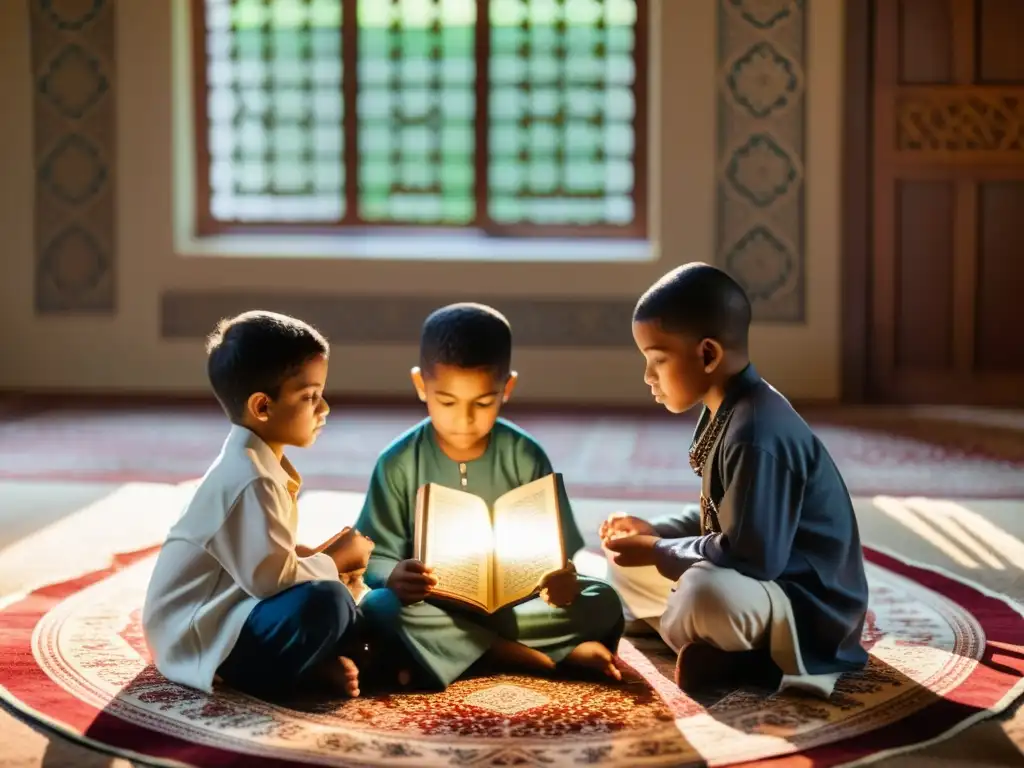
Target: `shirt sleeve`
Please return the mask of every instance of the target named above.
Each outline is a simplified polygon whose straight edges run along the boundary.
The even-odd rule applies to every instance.
[[[269,479],[258,479],[248,485],[234,503],[224,523],[207,543],[206,548],[244,591],[255,598],[265,599],[299,583],[318,580],[338,580],[338,573],[332,559],[324,554],[300,559],[295,552],[295,531],[289,521],[294,519],[291,497]]]
[[[668,539],[696,536],[700,535],[701,530],[700,515],[700,507],[696,504],[686,504],[680,512],[663,516],[650,521],[659,536]]]
[[[718,566],[732,569],[757,580],[773,581],[779,577],[789,561],[798,524],[803,492],[802,485],[789,468],[770,453],[749,444],[742,444],[729,448],[724,456],[723,468],[725,493],[717,513],[723,528],[721,533],[710,535],[703,548],[706,558]]]
[[[706,559],[704,549],[710,536],[694,535],[671,539],[664,538],[657,541],[654,546],[655,552],[655,565],[662,576],[672,581],[678,580],[687,569],[697,562]]]
[[[701,536],[701,513],[699,504],[687,504],[679,512],[657,518],[651,521],[656,533],[663,538],[655,544],[655,564],[661,574],[666,578],[673,581],[678,580],[687,569],[695,563],[705,559],[704,548],[707,536]]]
[[[372,539],[376,547],[370,557],[364,579],[367,585],[372,588],[384,587],[396,565],[412,556],[412,512],[408,495],[405,491],[404,474],[397,468],[390,470],[382,458],[374,468],[362,509],[355,526],[364,535]]]
[[[576,522],[568,496],[561,475],[557,481],[562,532],[566,558],[570,560],[584,545],[584,540]],[[539,445],[533,444],[533,449],[524,461],[519,463],[521,474],[520,483],[525,484],[554,473],[552,465],[547,455]]]

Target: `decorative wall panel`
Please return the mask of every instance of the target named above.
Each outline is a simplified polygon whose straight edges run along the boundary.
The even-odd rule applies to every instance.
[[[753,301],[755,321],[804,323],[804,202],[806,7],[809,0],[719,0],[718,23],[718,107],[717,264],[741,282]]]
[[[115,0],[31,0],[30,26],[34,93],[35,212],[35,306],[37,314],[116,312],[116,218],[115,203],[116,115],[114,89],[116,77],[115,54]]]
[[[276,311],[300,317],[318,327],[333,343],[355,346],[378,345],[418,345],[421,324],[431,311],[454,301],[473,300],[489,304],[505,314],[511,323],[517,347],[554,348],[634,348],[630,324],[635,300],[595,300],[467,297],[355,296],[303,293],[293,294],[243,291],[223,292],[173,291],[161,296],[161,335],[165,338],[204,338],[221,318],[256,309]]]

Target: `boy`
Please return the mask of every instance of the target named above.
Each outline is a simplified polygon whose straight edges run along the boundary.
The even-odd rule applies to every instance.
[[[218,457],[206,473],[179,521],[173,526],[158,557],[147,592],[143,614],[144,633],[158,671],[171,680],[210,693],[216,675],[237,690],[273,698],[306,683],[321,683],[354,697],[359,694],[357,667],[345,654],[352,645],[356,606],[340,575],[364,568],[374,545],[354,529],[346,529],[316,549],[296,552],[297,498],[302,480],[283,453],[285,446],[309,447],[323,428],[329,409],[322,395],[328,372],[328,343],[317,331],[299,320],[268,312],[249,312],[221,322],[208,341],[208,375],[214,394],[233,425]]]
[[[478,661],[546,673],[563,666],[594,670],[616,680],[622,678],[613,660],[623,623],[619,598],[607,584],[578,578],[571,567],[546,575],[539,597],[486,616],[425,602],[438,581],[424,564],[412,558],[416,494],[421,485],[435,483],[477,494],[490,505],[505,492],[552,473],[551,464],[542,448],[526,433],[497,416],[503,403],[508,401],[518,377],[511,369],[512,334],[507,320],[495,310],[479,304],[455,304],[437,310],[426,319],[421,333],[420,366],[412,370],[413,385],[429,416],[398,438],[379,456],[357,526],[377,543],[366,572],[366,583],[373,589],[361,605],[366,620],[381,637],[387,635],[412,656],[418,686],[443,689]],[[583,544],[563,488],[560,501],[566,554],[570,558]]]
[[[725,273],[707,264],[691,263],[669,272],[640,298],[633,315],[633,336],[646,360],[644,379],[657,402],[677,414],[702,401],[703,406],[690,451],[690,465],[702,479],[701,507],[650,523],[632,517],[612,516],[601,527],[602,543],[611,562],[610,579],[622,594],[627,611],[638,619],[656,619],[661,636],[678,653],[677,682],[688,691],[711,682],[753,682],[758,678],[773,685],[798,687],[828,697],[840,673],[864,667],[868,656],[859,643],[869,596],[858,529],[849,493],[828,452],[785,398],[760,377],[748,358],[747,343],[752,308],[742,288]]]

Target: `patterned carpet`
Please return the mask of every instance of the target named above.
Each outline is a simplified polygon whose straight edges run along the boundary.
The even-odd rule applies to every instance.
[[[201,405],[147,407],[126,405],[112,408],[52,407],[0,411],[0,479],[180,482],[201,475],[218,450],[227,428],[216,407]],[[854,495],[934,496],[980,498],[1024,498],[1024,432],[881,412],[809,410],[805,415],[835,459]],[[616,497],[676,501],[691,494],[698,486],[685,454],[694,422],[692,416],[672,417],[660,412],[625,414],[556,413],[509,408],[508,416],[539,438],[575,496],[589,498]],[[292,454],[309,487],[339,490],[362,490],[378,452],[393,438],[424,415],[416,408],[338,407],[332,411],[327,428],[313,448]]]
[[[0,595],[23,589],[35,593],[28,613],[12,623],[11,603],[0,619],[0,644],[21,642],[20,652],[5,644],[0,656],[5,681],[15,671],[38,676],[43,667],[25,654],[25,628],[40,626],[56,655],[36,654],[49,665],[83,647],[56,610],[76,578],[107,567],[111,555],[157,544],[180,509],[184,488],[135,482],[120,486],[102,480],[193,479],[203,470],[224,436],[224,424],[217,410],[204,406],[89,408],[67,406],[28,409],[0,401],[0,543]],[[829,411],[817,409],[803,412],[833,452],[857,494],[885,491],[880,497],[855,499],[865,543],[898,550],[898,563],[906,557],[938,565],[957,576],[930,586],[945,599],[966,579],[1015,596],[1024,595],[1024,518],[1020,500],[1024,440],[1003,414],[989,415],[989,426],[925,412]],[[508,414],[539,436],[558,465],[568,466],[578,521],[589,536],[607,513],[624,507],[648,518],[690,496],[695,485],[675,446],[687,443],[693,420],[659,415],[549,413],[511,408]],[[295,456],[310,482],[301,500],[302,542],[313,544],[357,513],[360,496],[323,490],[334,486],[361,489],[378,448],[422,415],[418,409],[335,408],[326,435],[313,450]],[[872,749],[886,768],[930,768],[935,765],[1012,767],[1024,763],[1018,744],[1024,744],[1024,715],[988,719],[958,735],[907,755],[887,751],[922,736],[918,725],[940,730],[948,727],[930,706],[897,727],[876,729],[871,739],[845,739],[842,745]],[[129,768],[142,762],[104,756],[42,728],[32,730],[0,712],[0,766],[45,766],[49,768]],[[983,655],[967,662],[986,675],[946,696],[956,728],[989,706],[971,697],[980,694],[993,703],[1019,669],[1020,641],[988,633]],[[764,692],[738,691],[716,701],[699,701],[715,722],[740,723],[731,730],[758,727],[788,743],[793,720],[765,703]],[[572,705],[525,679],[503,679],[482,690],[468,686],[453,691],[474,704],[515,709],[547,696],[555,708]],[[671,675],[672,659],[659,642],[636,638],[624,655],[650,685]],[[797,739],[807,751],[796,756],[782,744],[778,757],[758,762],[759,768],[827,765],[859,760],[858,753],[821,753],[831,747]],[[676,764],[693,750],[707,752],[699,720],[688,720],[681,755],[659,757],[659,746],[640,745],[622,765]],[[97,631],[138,656],[132,611],[117,604],[99,622]],[[119,719],[93,703],[63,725],[101,740]],[[28,690],[50,706],[67,693],[61,673]],[[200,711],[243,727],[253,713],[220,709],[220,699],[202,702]],[[813,705],[803,715],[820,737],[837,713]],[[220,765],[289,765],[294,759],[262,759],[230,753]],[[937,647],[948,649],[949,637],[971,638],[970,621],[956,629],[925,632],[941,638]],[[879,654],[900,637],[875,610],[874,626],[883,630]],[[595,740],[621,710],[610,706],[595,714]],[[321,764],[371,765],[362,753],[340,760],[337,746]],[[140,677],[138,693],[158,697],[168,683]],[[562,761],[532,763],[516,751],[498,761],[510,765],[560,765]],[[451,758],[464,766],[485,755],[458,747]],[[975,590],[965,603],[972,618],[984,612],[976,600],[991,598]],[[600,452],[629,458],[601,474]],[[336,734],[328,715],[321,712],[318,729]],[[1019,627],[1022,621],[1003,604],[999,610]],[[578,765],[596,762],[602,752],[590,752]],[[516,715],[494,715],[493,723],[516,720]],[[918,498],[898,499],[900,485]],[[43,720],[21,708],[22,716],[37,724]],[[628,743],[612,733],[613,750]],[[629,469],[636,456],[650,464]],[[89,674],[102,676],[106,667],[100,663]],[[611,434],[621,445],[600,445]],[[148,730],[138,746],[153,745]],[[276,732],[287,740],[292,724]],[[932,572],[913,570],[922,581]],[[80,585],[71,597],[89,593]],[[22,631],[20,642],[8,630]]]
[[[627,681],[622,685],[506,676],[462,680],[442,694],[366,697],[352,701],[315,699],[275,706],[222,688],[210,696],[169,683],[152,668],[139,625],[140,607],[156,551],[152,549],[117,558],[111,567],[10,600],[0,612],[0,695],[17,710],[81,742],[145,760],[204,766],[284,766],[305,764],[429,768],[520,766],[646,766],[737,765],[774,758],[773,766],[829,767],[905,749],[950,733],[1009,706],[1024,685],[1024,622],[1018,606],[975,586],[879,552],[868,552],[871,609],[863,640],[873,657],[867,670],[844,678],[829,702],[751,689],[724,691],[705,702],[686,697],[665,675],[656,650],[643,654],[628,640],[619,648]]]

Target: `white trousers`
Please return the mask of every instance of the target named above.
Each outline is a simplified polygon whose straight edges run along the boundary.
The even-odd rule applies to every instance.
[[[667,580],[652,566],[625,568],[614,565],[608,552],[602,557],[591,551],[582,551],[574,559],[578,572],[608,581],[619,593],[626,621],[643,620],[650,624],[676,654],[686,644],[702,642],[730,653],[768,647],[773,661],[784,672],[780,689],[799,689],[827,698],[832,692],[839,674],[811,675],[806,672],[800,654],[790,601],[779,585],[750,578],[730,569],[721,568],[704,560],[689,568],[677,582]]]

